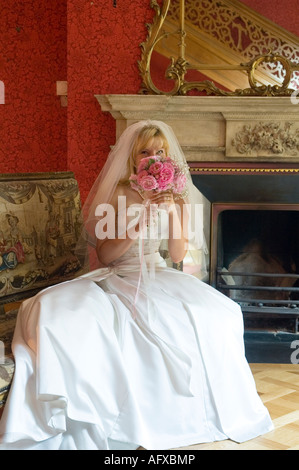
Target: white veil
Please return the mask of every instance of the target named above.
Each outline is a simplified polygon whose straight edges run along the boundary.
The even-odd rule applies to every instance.
[[[141,121],[131,125],[123,132],[110,152],[104,166],[93,185],[84,205],[82,211],[83,221],[83,228],[81,236],[77,244],[76,253],[86,266],[87,260],[89,265],[89,269],[96,269],[100,266],[95,252],[96,242],[95,230],[98,219],[95,214],[97,206],[101,204],[109,204],[115,191],[117,185],[127,172],[127,162],[132,152],[132,149],[136,138],[144,126],[153,125],[159,128],[165,136],[169,144],[169,156],[173,159],[181,166],[187,167],[187,163],[180,145],[171,127],[164,122],[153,120]],[[189,241],[188,252],[186,258],[194,267],[192,273],[201,278],[205,277],[207,273],[206,269],[207,247],[204,234],[203,219],[203,197],[193,183],[189,171],[187,171],[187,195],[184,201],[188,210],[189,216],[189,232],[188,237]]]

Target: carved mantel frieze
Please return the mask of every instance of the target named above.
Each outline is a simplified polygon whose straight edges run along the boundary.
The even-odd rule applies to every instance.
[[[299,104],[292,104],[290,97],[224,97],[208,96],[122,95],[95,95],[103,112],[108,112],[116,119],[116,138],[120,135],[126,127],[137,121],[150,119],[161,120],[172,126],[184,151],[189,162],[209,161],[214,162],[236,161],[243,162],[249,161],[268,162],[299,162]]]
[[[286,122],[282,124],[276,121],[268,122],[260,122],[254,125],[243,125],[242,129],[236,133],[234,138],[231,141],[231,147],[236,150],[236,155],[245,155],[248,157],[255,157],[262,156],[266,157],[271,156],[284,156],[287,158],[291,159],[299,156],[299,127],[293,122]]]
[[[228,158],[235,158],[239,157],[243,160],[250,159],[256,159],[260,161],[299,161],[299,113],[289,113],[287,109],[272,113],[267,112],[243,113],[238,114],[232,113],[224,113],[226,124],[226,145],[225,156]]]

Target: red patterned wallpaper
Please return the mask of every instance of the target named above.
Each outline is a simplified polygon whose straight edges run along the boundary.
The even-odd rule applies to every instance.
[[[145,23],[150,22],[154,12],[149,5],[151,0],[93,0],[68,0],[68,97],[69,101],[68,110],[68,166],[76,175],[80,185],[82,200],[86,196],[92,183],[106,159],[110,145],[114,143],[115,129],[114,119],[108,114],[102,113],[98,104],[94,98],[93,94],[137,93],[140,86],[140,80],[137,63],[140,57],[140,43],[145,40],[147,34]],[[295,25],[296,14],[282,17],[282,1],[276,12],[270,8],[274,0],[243,0],[262,14],[267,10],[270,19],[287,28],[287,22],[291,26],[290,31]],[[288,11],[294,10],[299,0],[288,0]]]
[[[4,81],[6,104],[0,106],[0,172],[55,171],[69,169],[74,171],[79,183],[82,199],[86,197],[91,185],[106,159],[110,146],[114,144],[115,128],[114,119],[108,114],[103,113],[93,94],[138,93],[141,84],[137,64],[140,57],[140,44],[147,36],[146,23],[151,21],[153,14],[149,0],[52,0],[48,2],[39,2],[32,0],[7,0],[1,5],[0,26],[0,80]],[[292,32],[298,34],[297,12],[299,0],[288,0],[288,14],[282,0],[242,0],[246,4]],[[62,108],[56,93],[56,80],[68,80],[68,108]]]
[[[66,108],[60,107],[60,100],[56,95],[56,80],[66,80],[66,0],[51,0],[51,2],[39,2],[32,0],[7,0],[1,3],[0,24],[0,79],[5,85],[5,104],[0,106],[0,172],[17,172],[58,171],[67,169]]]
[[[153,13],[147,0],[104,0],[87,1],[83,0],[68,0],[68,166],[75,174],[79,182],[82,200],[86,197],[91,185],[105,161],[111,145],[115,144],[115,121],[109,114],[103,114],[93,94],[131,94],[138,93],[141,81],[139,75],[137,63],[140,57],[140,43],[145,40],[147,33],[145,23],[151,21]]]
[[[241,0],[241,2],[259,13],[280,26],[292,33],[299,36],[299,24],[298,20],[299,6],[299,0],[289,0],[285,1],[279,0]]]

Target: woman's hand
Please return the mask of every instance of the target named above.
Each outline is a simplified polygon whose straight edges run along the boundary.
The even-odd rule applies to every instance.
[[[145,198],[150,201],[150,204],[156,204],[159,206],[163,205],[163,206],[169,210],[170,210],[171,206],[174,206],[175,202],[174,203],[173,193],[170,191],[166,191],[155,193],[157,192],[151,191],[144,194]]]
[[[150,206],[154,204],[161,208],[167,209],[169,216],[169,230],[168,247],[170,256],[174,262],[180,262],[184,258],[186,251],[185,245],[186,241],[183,229],[183,207],[184,201],[183,199],[174,201],[173,193],[170,191],[165,191],[157,193],[152,191],[145,194],[145,199],[150,202],[147,206],[148,212],[150,211]]]

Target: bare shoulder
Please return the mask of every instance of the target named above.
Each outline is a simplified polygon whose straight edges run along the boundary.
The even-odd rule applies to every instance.
[[[121,196],[125,196],[126,194],[125,190],[125,186],[123,185],[117,185],[111,200],[111,204],[116,207],[118,202],[118,198]]]

